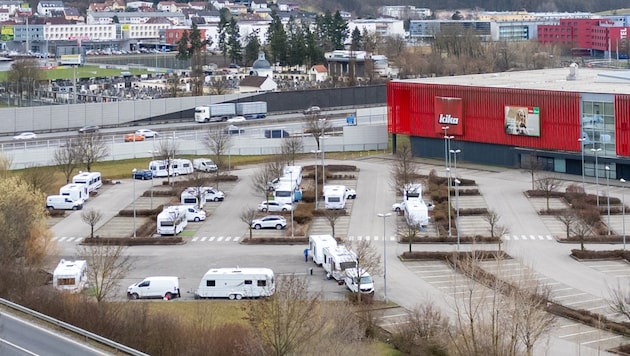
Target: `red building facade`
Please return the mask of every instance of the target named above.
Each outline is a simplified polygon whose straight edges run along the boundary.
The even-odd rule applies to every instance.
[[[613,21],[605,19],[564,19],[555,25],[538,25],[538,41],[545,44],[556,44],[568,49],[571,49],[574,54],[587,55],[604,55],[608,53],[618,53],[627,37],[629,27],[624,27],[616,26]]]

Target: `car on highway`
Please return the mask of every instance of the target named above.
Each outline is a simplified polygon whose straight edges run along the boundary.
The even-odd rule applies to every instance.
[[[306,109],[305,109],[303,113],[306,115],[312,115],[321,113],[321,108],[318,106],[312,106]]]
[[[144,141],[145,140],[145,136],[136,134],[134,133],[129,134],[125,135],[124,140],[126,142]]]
[[[33,139],[37,138],[37,135],[35,133],[31,132],[22,132],[24,133],[20,133],[20,134],[13,137],[14,140],[26,140]]]
[[[287,225],[287,221],[284,217],[277,215],[268,215],[261,218],[253,220],[251,226],[255,229],[274,228],[278,230],[284,229]]]
[[[271,200],[267,201],[262,201],[258,206],[258,210],[263,212],[267,212],[267,211],[271,212],[286,211],[291,211],[294,207],[290,204],[282,203],[274,200]]]
[[[145,180],[153,179],[153,173],[152,171],[147,169],[142,169],[144,170],[138,170],[133,173],[133,177],[134,179]]]
[[[156,132],[150,129],[139,129],[134,133],[137,135],[141,135],[145,137],[146,138],[154,138],[159,136],[160,135]]]
[[[78,130],[79,133],[95,133],[99,131],[100,129],[100,127],[96,125],[88,125],[83,127]]]
[[[236,116],[231,118],[230,118],[226,120],[226,122],[231,123],[245,122],[246,120],[247,119],[243,116]]]

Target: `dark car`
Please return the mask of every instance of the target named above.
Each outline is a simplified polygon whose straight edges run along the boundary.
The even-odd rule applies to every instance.
[[[99,131],[100,127],[96,125],[89,125],[83,127],[78,130],[79,133],[95,133]]]
[[[134,179],[146,180],[151,179],[153,178],[153,174],[151,170],[138,170],[132,174]]]

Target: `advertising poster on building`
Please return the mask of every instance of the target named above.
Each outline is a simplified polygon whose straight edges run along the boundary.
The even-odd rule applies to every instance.
[[[462,98],[444,97],[435,97],[435,132],[443,134],[446,132],[450,135],[464,135],[462,115],[463,111],[462,106]],[[447,130],[443,129],[448,126]]]
[[[515,135],[533,136],[538,137],[540,136],[540,122],[539,107],[508,106],[505,106],[505,118],[504,125],[506,134]]]

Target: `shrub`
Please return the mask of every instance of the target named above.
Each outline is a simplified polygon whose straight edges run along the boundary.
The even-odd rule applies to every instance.
[[[459,211],[459,215],[462,216],[471,216],[487,214],[489,209],[485,208],[466,208],[464,209],[460,208]]]
[[[103,238],[99,237],[91,238],[85,238],[82,243],[88,245],[99,244],[122,245],[126,246],[149,245],[170,245],[182,243],[183,241],[182,237],[176,236],[174,237],[161,237],[157,238],[149,237],[123,238]]]
[[[163,205],[160,205],[153,209],[135,209],[135,212],[136,216],[144,216],[149,217],[156,218],[159,213],[163,211]],[[123,210],[119,210],[118,216],[125,217],[133,217],[134,215],[134,209],[127,209]]]
[[[281,245],[287,245],[306,244],[310,243],[308,237],[301,236],[293,238],[289,237],[255,237],[251,239],[244,239],[240,242],[243,244],[250,244],[257,245],[255,244],[274,245],[274,244]]]
[[[48,210],[49,217],[63,217],[66,215],[66,211],[65,210],[61,210],[52,209]]]

